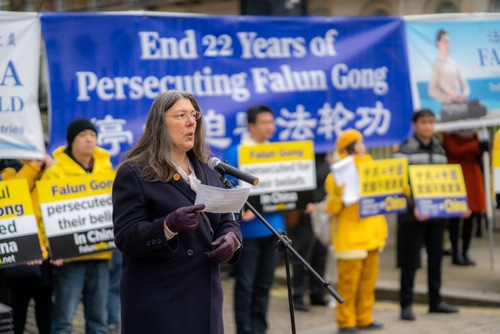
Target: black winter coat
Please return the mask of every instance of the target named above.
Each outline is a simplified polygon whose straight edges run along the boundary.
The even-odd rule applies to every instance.
[[[195,333],[220,334],[224,332],[222,314],[223,293],[219,271],[219,264],[207,258],[204,254],[210,248],[211,242],[221,235],[232,232],[242,241],[239,224],[234,220],[233,214],[215,214],[207,213],[212,229],[199,213],[198,218],[199,224],[196,230],[189,232],[182,232],[167,242],[163,227],[165,217],[180,207],[193,205],[196,195],[182,178],[168,182],[147,182],[140,178],[137,167],[125,165],[118,170],[113,189],[113,220],[116,245],[123,254],[123,267],[120,290],[121,300],[122,334],[148,334],[161,333],[190,334]],[[189,157],[197,177],[204,184],[217,187],[223,187],[218,174],[210,169],[190,153]],[[239,249],[230,262],[236,262],[239,257]]]

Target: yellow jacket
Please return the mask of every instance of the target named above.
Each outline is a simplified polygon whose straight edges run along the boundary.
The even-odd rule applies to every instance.
[[[69,156],[65,152],[66,146],[61,146],[52,153],[56,163],[46,170],[42,176],[41,180],[50,180],[82,176],[86,175],[87,173],[83,167],[81,166]],[[106,150],[96,147],[93,155],[94,161],[93,169],[91,174],[98,174],[104,172],[113,170],[109,154]],[[102,253],[98,253],[81,256],[68,260],[67,258],[65,262],[88,260],[107,260],[111,259],[112,253],[110,252],[104,252]],[[39,210],[38,214],[40,214],[38,217],[41,217],[41,212]]]
[[[335,256],[340,259],[355,259],[366,258],[369,250],[382,249],[385,245],[388,232],[385,216],[380,215],[363,218],[358,217],[359,207],[357,202],[346,207],[343,205],[340,192],[335,183],[334,176],[330,172],[325,181],[325,189],[327,194],[326,203],[326,211],[334,216],[331,221],[332,242],[335,248]],[[354,159],[357,166],[361,162],[373,160],[368,154],[361,158],[354,155]]]
[[[41,167],[32,162],[24,162],[23,160],[22,164],[23,164],[22,168],[18,171],[11,167],[6,168],[0,172],[2,180],[21,179],[26,179],[29,186],[32,203],[37,220],[38,234],[40,242],[42,249],[43,258],[48,260],[48,247],[49,247],[43,223],[38,217],[39,207],[38,194],[36,190],[35,183],[40,177],[42,173]]]

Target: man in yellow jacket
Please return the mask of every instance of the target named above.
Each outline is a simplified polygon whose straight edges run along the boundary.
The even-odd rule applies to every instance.
[[[52,319],[52,334],[63,333],[71,333],[74,315],[81,297],[83,301],[85,310],[85,323],[86,333],[107,333],[105,315],[109,280],[109,262],[112,252],[92,254],[66,260],[55,259],[54,264],[59,265],[54,272],[54,299]],[[53,153],[56,163],[43,173],[42,180],[51,180],[82,176],[88,174],[97,174],[112,170],[109,153],[103,149],[97,147],[97,131],[94,125],[87,119],[80,118],[73,121],[67,126],[67,139],[68,145],[57,148]]]
[[[347,206],[341,201],[345,182],[350,180],[337,180],[338,186],[331,172],[325,182],[325,189],[327,193],[326,211],[335,216],[332,220],[332,242],[334,246],[338,270],[337,291],[346,302],[337,306],[337,320],[340,333],[356,333],[362,329],[381,329],[384,325],[374,321],[372,312],[375,299],[375,285],[378,275],[379,251],[384,247],[388,232],[386,218],[382,215],[360,218],[358,213],[359,209],[357,202]],[[366,154],[361,133],[353,129],[349,129],[340,134],[335,145],[342,160],[351,154],[357,167],[359,163],[371,161],[372,157]]]

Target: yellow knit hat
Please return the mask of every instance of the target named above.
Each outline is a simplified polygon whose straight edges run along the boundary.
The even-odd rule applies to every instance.
[[[336,148],[338,152],[341,152],[346,149],[349,145],[358,140],[364,139],[363,138],[362,134],[358,131],[354,129],[348,129],[340,134],[336,141]]]

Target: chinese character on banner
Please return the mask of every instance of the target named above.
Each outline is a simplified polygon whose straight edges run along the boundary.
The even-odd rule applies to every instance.
[[[237,112],[236,117],[236,126],[234,130],[233,131],[233,135],[242,137],[248,133],[247,120],[247,116],[246,112]]]
[[[281,127],[286,128],[278,134],[281,141],[294,140],[301,140],[314,139],[314,133],[312,129],[316,127],[317,120],[313,118],[311,113],[306,111],[303,105],[298,104],[295,113],[289,111],[285,108],[281,108],[280,115],[276,120],[276,124]]]
[[[207,136],[207,140],[208,144],[216,148],[221,149],[225,149],[229,147],[232,142],[231,138],[226,138],[226,122],[225,115],[221,114],[217,114],[213,109],[209,109],[203,117],[205,127]]]
[[[116,156],[120,154],[121,150],[121,143],[126,143],[130,145],[133,143],[133,132],[123,129],[123,126],[128,122],[124,119],[114,119],[112,115],[107,115],[101,120],[97,120],[95,117],[90,120],[97,126],[99,134],[97,144],[100,146],[111,146],[108,150],[111,156]]]
[[[357,108],[356,113],[362,116],[360,120],[356,121],[355,126],[358,129],[364,129],[362,131],[364,136],[368,137],[372,135],[376,132],[377,134],[382,135],[386,134],[389,128],[391,121],[391,114],[389,110],[384,108],[382,102],[376,102],[374,108],[366,107],[361,107]]]
[[[321,109],[319,109],[318,113],[320,116],[319,125],[317,132],[319,135],[324,134],[326,139],[333,139],[333,132],[337,136],[344,131],[344,129],[355,117],[354,112],[350,111],[343,106],[342,102],[336,102],[334,110],[329,103],[325,103]]]

